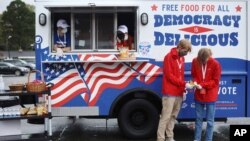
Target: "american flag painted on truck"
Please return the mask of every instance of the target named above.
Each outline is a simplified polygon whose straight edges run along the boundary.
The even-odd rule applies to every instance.
[[[44,48],[42,52],[43,52],[42,59],[49,62],[43,63],[43,67],[46,81],[51,82],[55,84],[52,90],[52,105],[55,107],[60,107],[64,105],[76,96],[81,95],[83,103],[84,102],[89,106],[95,106],[101,95],[104,90],[109,88],[118,89],[122,89],[129,85],[132,80],[135,79],[141,83],[148,84],[152,83],[155,79],[157,75],[161,74],[161,69],[159,66],[152,64],[148,62],[135,62],[131,63],[121,62],[116,62],[114,60],[118,60],[115,54],[79,54],[58,56],[54,55],[48,54],[48,48]],[[100,61],[106,60],[107,62],[91,62],[92,61]],[[58,63],[60,61],[65,63]],[[113,60],[113,62],[108,62]]]

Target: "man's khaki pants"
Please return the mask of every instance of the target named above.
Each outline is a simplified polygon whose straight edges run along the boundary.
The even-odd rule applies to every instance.
[[[165,132],[167,137],[167,138],[171,140],[172,139],[173,141],[174,135],[173,131],[175,123],[175,122],[181,107],[183,98],[181,97],[174,97],[164,96],[162,99],[162,110],[160,119],[158,127],[157,136],[157,141],[164,141],[165,139]]]

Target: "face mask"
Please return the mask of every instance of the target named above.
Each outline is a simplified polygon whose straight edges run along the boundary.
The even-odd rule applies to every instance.
[[[61,32],[65,34],[67,32],[67,28],[64,28],[64,30],[63,28]]]
[[[202,64],[206,64],[208,60],[208,58],[203,58],[201,59],[202,63]]]
[[[179,56],[182,57],[186,55],[187,55],[188,52],[187,51],[179,50]]]
[[[117,35],[118,38],[122,41],[123,41],[125,36],[122,32],[118,32]]]

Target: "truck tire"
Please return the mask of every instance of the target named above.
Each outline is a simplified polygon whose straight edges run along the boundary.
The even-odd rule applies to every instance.
[[[156,134],[157,129],[159,120],[159,116],[157,108],[151,103],[149,101],[142,99],[135,99],[125,103],[125,104],[121,109],[118,116],[118,121],[119,127],[122,132],[127,138],[136,139],[143,139],[151,137]]]

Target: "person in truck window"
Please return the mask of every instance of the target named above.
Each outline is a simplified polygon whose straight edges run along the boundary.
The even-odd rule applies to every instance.
[[[128,47],[129,51],[130,50],[134,49],[133,37],[128,34],[128,29],[126,25],[120,25],[117,30],[117,41],[116,46],[117,44],[117,48],[119,51],[119,48],[124,47]]]
[[[66,21],[67,20],[61,19],[60,18],[57,22],[57,30],[54,35],[54,42],[53,51],[57,51],[57,52],[61,50],[64,52],[69,52],[70,50],[70,43],[71,45],[70,38],[70,32],[68,32],[68,28],[69,26]]]
[[[213,129],[214,125],[215,109],[215,104],[217,100],[218,96],[219,84],[221,76],[221,68],[220,64],[217,60],[212,57],[212,51],[208,48],[201,48],[198,53],[197,57],[193,59],[192,63],[191,72],[192,77],[194,82],[198,85],[194,86],[196,87],[194,95],[195,107],[196,118],[195,123],[195,133],[194,140],[197,141],[201,141],[202,128],[203,118],[206,117],[207,124],[206,129],[205,141],[212,141],[213,139]]]

